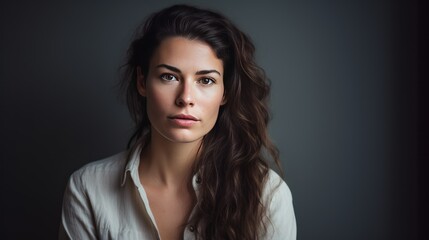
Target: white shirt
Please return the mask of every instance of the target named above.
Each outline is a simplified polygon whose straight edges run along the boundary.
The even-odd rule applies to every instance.
[[[160,239],[155,220],[145,191],[140,181],[138,172],[139,158],[141,149],[137,148],[127,163],[127,153],[123,152],[102,160],[90,163],[75,172],[71,176],[64,194],[59,239]],[[267,216],[269,217],[267,233],[262,239],[296,240],[296,224],[292,202],[291,192],[286,184],[274,171],[270,170],[269,177],[263,192],[263,200],[268,212]],[[188,240],[195,239],[193,232],[195,226],[187,226],[183,234],[183,239]],[[192,184],[198,198],[198,188],[197,177],[194,175]]]

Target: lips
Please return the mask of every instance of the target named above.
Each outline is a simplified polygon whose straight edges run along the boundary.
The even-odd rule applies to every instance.
[[[190,128],[194,126],[200,120],[195,117],[191,115],[181,114],[177,114],[179,115],[176,115],[168,117],[168,118],[173,125],[180,128]]]
[[[178,114],[178,115],[171,116],[168,118],[173,119],[184,120],[199,121],[197,118],[191,115],[182,114]]]

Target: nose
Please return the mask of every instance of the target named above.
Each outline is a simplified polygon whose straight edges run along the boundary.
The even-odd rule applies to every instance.
[[[175,102],[177,106],[182,107],[190,106],[194,106],[194,94],[192,84],[190,81],[183,81],[181,85],[180,86],[178,94]]]

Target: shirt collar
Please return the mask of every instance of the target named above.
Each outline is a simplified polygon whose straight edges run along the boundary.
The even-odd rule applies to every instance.
[[[127,162],[121,182],[121,187],[124,186],[128,176],[129,174],[132,179],[136,187],[142,186],[141,185],[139,178],[138,168],[140,161],[140,154],[142,149],[141,145],[139,145],[128,155],[130,156]],[[192,185],[195,191],[198,191],[199,187],[200,184],[202,180],[199,173],[193,175],[192,181]]]
[[[135,178],[133,176],[137,174],[138,176],[138,168],[140,160],[141,147],[139,144],[133,151],[129,153],[128,158],[127,164],[125,168],[123,176],[121,182],[121,186],[124,186],[127,179],[128,175],[131,175],[131,178]]]

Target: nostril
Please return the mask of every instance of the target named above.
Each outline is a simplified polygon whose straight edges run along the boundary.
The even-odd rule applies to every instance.
[[[183,99],[179,98],[177,98],[176,101],[176,105],[180,106],[184,105]]]
[[[181,106],[188,106],[186,105],[194,106],[194,102],[192,98],[190,97],[179,96],[176,100],[176,102],[175,100],[176,105]]]

